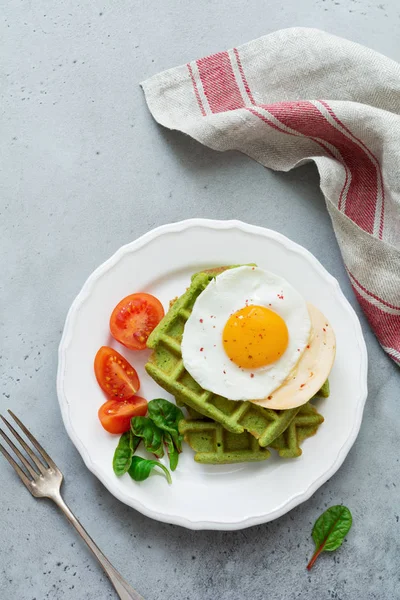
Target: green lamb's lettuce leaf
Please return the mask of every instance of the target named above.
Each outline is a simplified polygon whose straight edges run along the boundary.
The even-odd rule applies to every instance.
[[[136,481],[142,481],[148,478],[153,468],[157,467],[161,468],[164,473],[169,484],[173,483],[172,482],[171,475],[166,467],[158,461],[145,459],[135,455],[132,459],[132,462],[128,472],[132,479]]]
[[[167,448],[167,452],[169,457],[169,463],[171,471],[175,471],[178,464],[179,456],[178,450],[176,448],[172,438],[171,434],[165,431],[164,436],[164,441]]]
[[[184,418],[183,411],[174,404],[164,399],[154,399],[148,403],[148,413],[151,420],[162,430],[169,433],[178,452],[182,452],[182,441],[183,437],[179,434],[178,425],[180,420]]]
[[[131,431],[128,431],[121,436],[113,458],[113,468],[114,472],[117,476],[121,476],[127,472],[131,465],[133,455],[137,448],[140,442],[140,438],[133,435]]]
[[[131,431],[122,434],[114,453],[113,464],[114,473],[119,477],[128,471],[132,461],[132,457],[140,443],[140,438],[134,436]]]
[[[146,451],[154,454],[159,458],[163,457],[164,453],[163,440],[163,432],[152,420],[147,417],[138,416],[131,419],[131,430],[133,435],[143,439]]]

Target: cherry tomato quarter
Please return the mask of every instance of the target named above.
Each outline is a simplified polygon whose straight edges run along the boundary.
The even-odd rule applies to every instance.
[[[140,386],[139,378],[136,371],[124,357],[111,347],[104,346],[99,349],[96,355],[94,363],[95,374],[98,382],[103,391],[111,398],[120,401],[129,399],[136,394]]]
[[[98,414],[101,423],[104,429],[110,433],[115,434],[122,434],[129,430],[132,417],[139,416],[145,416],[147,412],[147,401],[143,398],[136,396],[126,400],[109,400],[100,407]]]

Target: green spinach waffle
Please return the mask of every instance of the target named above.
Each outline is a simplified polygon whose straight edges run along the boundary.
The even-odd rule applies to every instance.
[[[292,458],[300,456],[302,452],[300,445],[305,439],[316,434],[317,430],[324,420],[323,416],[318,413],[316,408],[310,402],[300,407],[299,411],[286,430],[271,443],[270,447],[276,450],[281,457],[286,458]]]
[[[330,386],[328,378],[318,392],[317,396],[325,398],[328,398],[330,394]]]
[[[179,429],[185,440],[196,453],[194,458],[196,462],[207,464],[224,464],[242,462],[251,462],[265,460],[270,456],[270,452],[259,445],[256,439],[247,432],[236,434],[228,431],[220,424],[212,421],[197,418],[188,420],[180,420]],[[271,443],[270,447],[276,450],[282,458],[295,458],[303,454],[300,445],[306,438],[313,436],[324,419],[311,404],[303,405],[286,430]]]
[[[243,462],[252,462],[265,460],[270,457],[270,451],[261,447],[255,437],[247,432],[239,434],[228,431],[221,424],[214,421],[206,420],[182,420],[179,424],[179,431],[184,436],[184,440],[189,444],[196,453],[194,459],[196,462],[204,464],[225,464]]]
[[[286,429],[299,410],[299,407],[287,410],[276,410],[264,408],[249,402],[236,402],[202,389],[186,370],[183,364],[181,350],[181,343],[184,327],[197,298],[213,278],[225,268],[223,267],[215,270],[199,273],[193,276],[191,284],[184,294],[175,301],[166,315],[149,337],[147,345],[153,352],[146,366],[146,371],[158,384],[186,405],[221,424],[229,431],[236,433],[248,432],[257,439],[260,446],[266,447]]]

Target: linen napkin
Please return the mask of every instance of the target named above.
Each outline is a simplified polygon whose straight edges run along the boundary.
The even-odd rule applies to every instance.
[[[193,61],[154,76],[141,84],[151,113],[162,126],[184,132],[214,150],[240,150],[270,169],[286,171],[312,160],[316,163],[320,176],[320,184],[354,292],[382,347],[396,363],[400,365],[400,65],[372,50],[315,29],[292,28],[278,31],[236,48]]]

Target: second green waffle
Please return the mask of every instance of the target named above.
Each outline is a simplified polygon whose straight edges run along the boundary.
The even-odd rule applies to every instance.
[[[179,430],[185,440],[195,451],[195,461],[204,464],[222,464],[242,462],[251,462],[265,460],[270,457],[270,452],[259,445],[256,439],[247,432],[236,434],[228,431],[220,424],[213,421],[196,418],[189,420],[182,420],[179,424]],[[313,436],[324,419],[311,404],[301,406],[299,411],[286,430],[271,443],[270,447],[276,450],[281,457],[288,458],[294,458],[300,456],[302,452],[300,445],[306,438]]]

